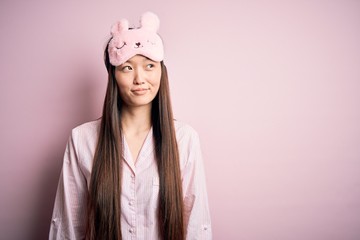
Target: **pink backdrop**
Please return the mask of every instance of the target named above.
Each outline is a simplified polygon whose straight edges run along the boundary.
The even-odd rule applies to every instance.
[[[214,239],[285,240],[360,240],[360,1],[220,1],[122,1],[35,1],[1,1],[0,6],[0,133],[0,185],[1,189],[0,208],[0,239],[46,239],[66,141],[72,128],[81,123],[100,117],[106,82],[106,73],[102,60],[103,47],[109,35],[110,25],[124,16],[136,24],[140,15],[147,10],[155,11],[162,20],[160,30],[166,45],[166,61],[170,75],[173,102],[176,118],[192,125],[200,133],[205,161],[209,196],[213,226]]]

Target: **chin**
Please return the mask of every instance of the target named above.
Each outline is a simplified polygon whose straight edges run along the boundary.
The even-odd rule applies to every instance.
[[[155,97],[149,96],[137,96],[136,98],[132,97],[125,100],[124,103],[129,107],[138,107],[142,106],[151,105],[152,102]]]
[[[130,104],[130,106],[135,107],[139,107],[144,106],[151,105],[152,101],[135,101],[137,102],[132,102],[134,103]]]

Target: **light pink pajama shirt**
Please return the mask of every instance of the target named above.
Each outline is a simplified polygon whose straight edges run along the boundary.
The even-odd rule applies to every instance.
[[[90,181],[93,158],[99,133],[100,119],[80,125],[73,129],[66,148],[62,170],[57,191],[50,230],[49,239],[84,239],[86,218],[87,195]],[[159,239],[158,230],[157,211],[159,192],[159,177],[155,157],[153,133],[151,128],[146,138],[135,164],[125,138],[123,138],[124,145],[122,186],[121,201],[121,227],[123,239],[147,239],[152,240]],[[212,234],[203,163],[198,134],[188,125],[175,121],[175,126],[180,156],[180,162],[185,213],[186,239],[212,239]]]

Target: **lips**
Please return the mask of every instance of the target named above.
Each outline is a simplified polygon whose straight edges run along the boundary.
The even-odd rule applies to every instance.
[[[131,91],[136,95],[143,95],[147,93],[149,89],[150,88],[137,88],[132,90]]]

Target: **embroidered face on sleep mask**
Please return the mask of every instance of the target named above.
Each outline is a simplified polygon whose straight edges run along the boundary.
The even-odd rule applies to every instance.
[[[158,62],[163,60],[164,56],[163,44],[161,39],[157,32],[158,31],[160,22],[158,17],[154,13],[146,12],[141,17],[140,23],[140,27],[135,29],[129,29],[129,24],[127,19],[123,19],[116,23],[112,26],[111,31],[112,38],[109,43],[108,47],[108,51],[110,62],[113,66],[118,66],[122,64],[132,57],[138,54],[142,55],[151,59]]]

